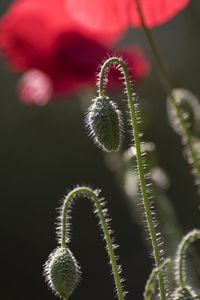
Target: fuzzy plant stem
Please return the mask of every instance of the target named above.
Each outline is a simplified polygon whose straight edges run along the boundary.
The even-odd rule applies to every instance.
[[[200,239],[200,230],[196,230],[196,229],[190,232],[186,235],[184,237],[179,245],[176,258],[176,264],[177,280],[178,285],[183,288],[184,286],[185,288],[185,271],[184,267],[185,263],[185,253],[188,247],[191,243],[192,242],[197,239]]]
[[[153,39],[150,31],[146,25],[140,5],[139,0],[134,0],[136,4],[137,8],[145,35],[153,54],[161,74],[166,87],[166,89],[169,95],[176,113],[177,118],[184,133],[184,134],[186,141],[185,141],[188,147],[193,161],[193,165],[195,169],[197,178],[198,180],[198,184],[200,184],[200,165],[198,162],[197,154],[194,148],[192,140],[192,137],[186,125],[181,112],[176,102],[176,100],[173,94],[173,92],[171,84],[163,63],[154,41]]]
[[[107,60],[103,65],[100,72],[99,77],[99,96],[104,96],[104,80],[106,71],[110,64],[115,64],[119,65],[122,69],[124,74],[129,105],[131,118],[132,131],[135,143],[139,179],[142,195],[145,212],[149,231],[150,233],[150,237],[152,242],[153,252],[155,260],[156,266],[158,269],[161,264],[161,261],[157,239],[152,217],[151,212],[146,186],[145,179],[145,175],[142,162],[142,158],[140,142],[138,130],[136,114],[135,110],[134,105],[130,80],[128,70],[125,63],[120,58],[114,57]],[[158,277],[160,291],[161,299],[164,300],[166,299],[165,292],[164,280],[163,276],[161,272],[159,272]]]
[[[115,282],[118,298],[120,300],[124,300],[124,296],[122,287],[119,274],[118,268],[111,239],[106,221],[98,196],[96,192],[87,187],[77,187],[68,194],[64,202],[62,213],[62,217],[61,246],[65,248],[66,244],[67,222],[67,214],[69,206],[74,197],[78,195],[79,194],[83,194],[88,196],[93,200],[96,207],[101,226],[103,231],[111,264]]]
[[[151,273],[147,281],[145,286],[145,290],[143,296],[144,296],[144,300],[151,300],[153,295],[155,291],[155,283],[157,275],[160,272],[172,261],[168,258],[169,259],[164,260],[162,264],[161,264],[159,268],[154,268]]]

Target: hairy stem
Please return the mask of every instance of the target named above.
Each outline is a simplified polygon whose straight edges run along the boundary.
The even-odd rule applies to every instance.
[[[191,242],[192,242],[195,240],[200,238],[200,230],[196,230],[196,229],[184,236],[180,244],[179,245],[177,253],[176,260],[177,282],[180,287],[185,287],[185,272],[184,267],[185,257],[185,253],[187,249]]]
[[[168,93],[172,102],[177,118],[184,133],[186,139],[186,143],[190,152],[198,181],[198,184],[200,184],[200,164],[198,163],[198,159],[197,154],[194,148],[192,140],[192,137],[186,125],[181,112],[176,102],[176,100],[173,94],[173,90],[168,76],[158,51],[153,39],[150,31],[146,25],[145,22],[141,8],[139,2],[139,0],[134,0],[136,4],[137,8],[140,18],[143,29],[148,42],[154,56],[156,62],[160,71]]]
[[[103,96],[104,92],[103,88],[106,71],[110,64],[116,64],[121,66],[124,76],[125,80],[129,106],[131,118],[132,131],[135,143],[137,162],[138,171],[140,186],[142,194],[145,213],[152,243],[154,257],[155,259],[156,267],[160,267],[161,261],[157,239],[152,216],[151,213],[146,186],[145,177],[145,173],[143,168],[140,142],[138,130],[136,114],[135,110],[134,105],[130,80],[128,70],[125,63],[120,58],[114,57],[107,60],[103,65],[100,72],[99,79],[99,96]],[[164,280],[163,276],[161,272],[159,272],[158,276],[161,299],[164,300],[166,299],[165,292]]]
[[[115,282],[118,298],[120,300],[124,300],[124,296],[122,287],[120,279],[119,272],[115,255],[114,250],[106,221],[98,196],[97,192],[94,191],[87,187],[78,187],[71,191],[66,197],[63,205],[62,214],[62,221],[61,242],[61,247],[65,247],[66,243],[67,223],[67,213],[71,202],[74,198],[76,195],[81,194],[86,195],[93,200],[96,207],[97,212],[104,235],[111,264]]]
[[[147,281],[145,286],[145,290],[143,294],[144,298],[144,300],[151,300],[153,295],[155,291],[155,282],[157,275],[157,273],[162,272],[162,271],[166,266],[168,264],[172,261],[169,258],[165,260],[164,261],[160,266],[159,268],[155,268],[152,270],[150,275]]]

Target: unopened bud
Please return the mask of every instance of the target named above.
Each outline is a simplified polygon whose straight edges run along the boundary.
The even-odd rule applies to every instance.
[[[117,151],[119,148],[121,140],[122,122],[121,118],[121,114],[116,104],[107,97],[103,96],[104,97],[99,97],[95,98],[89,108],[86,120],[86,125],[89,129],[89,134],[93,137],[95,142],[104,150],[109,152],[112,151]]]
[[[78,264],[72,254],[69,249],[63,248],[58,248],[52,252],[49,257],[46,263],[45,262],[44,274],[49,285],[53,292],[61,297],[66,300],[67,300],[72,293],[78,282],[80,273]]]

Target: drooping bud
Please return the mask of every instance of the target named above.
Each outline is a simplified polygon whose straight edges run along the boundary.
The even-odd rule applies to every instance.
[[[103,96],[104,97],[98,97],[93,100],[91,105],[89,108],[86,119],[86,125],[89,129],[89,133],[93,138],[95,142],[99,146],[104,150],[109,152],[112,151],[117,151],[119,148],[121,140],[122,125],[121,114],[116,104],[107,97]]]
[[[199,127],[200,129],[200,107],[199,100],[189,91],[185,89],[174,89],[173,91],[173,95],[176,101],[176,105],[177,105],[184,121],[185,125],[192,135],[195,135],[200,132]],[[171,100],[168,96],[167,103],[167,107],[168,117],[171,125],[175,131],[178,134],[183,136],[184,134],[182,127],[178,118],[177,119],[177,114],[176,110],[175,110]]]
[[[186,287],[180,287],[176,289],[172,298],[172,300],[188,300],[199,299],[192,290],[189,286],[184,286]]]
[[[71,252],[71,251],[65,248],[56,248],[50,255],[44,267],[44,274],[49,285],[53,292],[64,299],[67,300],[72,293],[77,284],[79,280],[80,270],[79,266]]]

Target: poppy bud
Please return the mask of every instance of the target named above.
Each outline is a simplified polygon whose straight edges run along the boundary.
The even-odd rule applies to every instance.
[[[200,109],[199,100],[189,91],[185,89],[174,89],[173,91],[173,95],[176,101],[176,104],[179,109],[180,112],[184,121],[185,125],[192,135],[195,135],[199,133],[200,123]],[[177,113],[172,102],[170,97],[168,97],[167,102],[167,107],[168,117],[171,125],[177,134],[182,135],[182,136],[185,134],[183,130],[179,120],[177,117]]]
[[[109,152],[112,151],[117,151],[119,148],[121,140],[122,122],[121,118],[121,114],[116,104],[107,97],[103,96],[104,97],[98,97],[93,100],[91,105],[89,108],[86,120],[86,125],[89,129],[89,134],[93,137],[95,142],[104,150]]]
[[[72,293],[78,282],[80,273],[78,264],[72,254],[69,249],[63,248],[56,248],[50,255],[46,263],[45,264],[44,273],[46,277],[48,283],[53,292],[64,299],[67,300]]]
[[[193,291],[192,290],[189,286],[184,286],[186,287],[181,287],[177,288],[172,299],[175,300],[188,300],[199,299],[194,297],[198,297],[196,296],[195,296]]]

